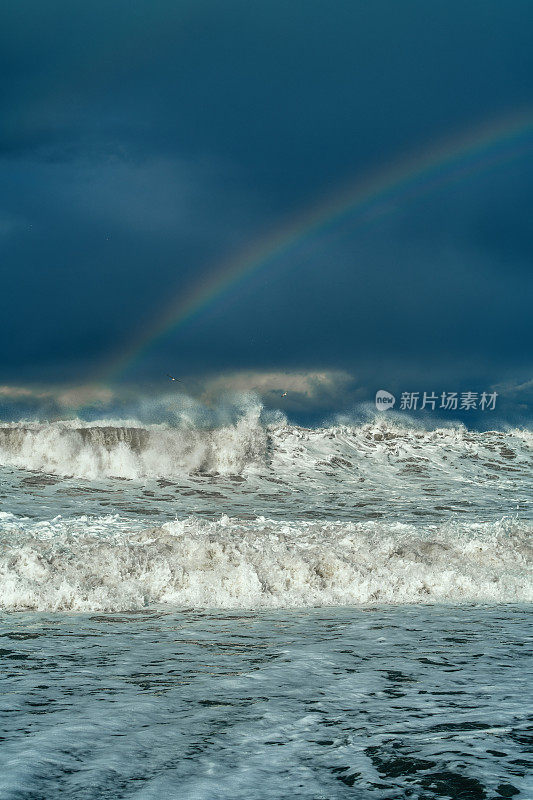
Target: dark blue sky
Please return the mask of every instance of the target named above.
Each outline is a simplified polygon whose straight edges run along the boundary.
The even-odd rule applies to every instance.
[[[533,105],[533,3],[516,0],[298,2],[101,0],[21,0],[2,6],[0,26],[0,53],[3,82],[0,143],[0,238],[2,273],[0,301],[1,382],[81,382],[149,323],[167,301],[241,248],[339,187],[431,143]],[[367,386],[432,379],[442,388],[526,380],[529,371],[533,240],[533,146],[520,156],[412,200],[405,198],[368,226],[351,225],[348,218],[305,248],[291,252],[161,342],[124,379],[152,379],[167,369],[188,373],[245,369],[344,369]]]

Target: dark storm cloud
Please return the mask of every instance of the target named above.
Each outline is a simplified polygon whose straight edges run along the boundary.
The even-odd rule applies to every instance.
[[[78,380],[131,338],[176,294],[246,243],[339,186],[431,141],[533,104],[532,5],[528,2],[334,2],[135,2],[20,2],[3,7],[0,28],[0,64],[5,83],[0,138],[0,207],[2,366],[6,378]],[[369,386],[390,374],[474,375],[497,382],[528,370],[527,329],[532,254],[533,158],[526,148],[520,157],[427,196],[403,201],[374,223],[356,227],[349,221],[279,260],[157,346],[135,374],[148,379],[170,362],[189,372],[218,369],[337,368],[365,375]]]

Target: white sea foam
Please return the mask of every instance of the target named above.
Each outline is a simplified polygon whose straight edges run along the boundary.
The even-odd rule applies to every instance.
[[[266,430],[259,422],[260,408],[251,408],[234,423],[210,429],[185,425],[175,428],[162,425],[140,426],[136,421],[85,423],[78,420],[40,424],[34,423],[0,425],[0,464],[61,475],[69,475],[91,479],[114,476],[132,479],[148,477],[173,476],[197,471],[236,474],[263,460],[266,448]]]
[[[392,603],[477,602],[481,603],[533,601],[531,574],[531,525],[507,519],[500,522],[427,526],[374,522],[280,522],[262,518],[245,523],[225,517],[213,522],[192,518],[141,531],[129,530],[126,520],[115,517],[104,519],[80,519],[18,526],[12,518],[4,531],[0,561],[0,605],[5,609],[104,611],[131,610],[151,606],[232,608],[289,607]]]
[[[361,424],[308,429],[282,423],[264,424],[260,406],[249,405],[237,418],[209,428],[184,420],[178,426],[142,425],[135,421],[20,423],[0,426],[0,462],[9,504],[0,515],[0,605],[6,609],[123,610],[162,605],[204,607],[283,607],[386,603],[453,602],[513,602],[533,599],[530,570],[530,524],[517,520],[500,520],[502,514],[527,513],[531,478],[531,435],[520,430],[475,432],[460,426],[431,430],[382,419]],[[184,521],[160,524],[176,515],[191,515]],[[131,478],[131,483],[111,481],[110,477]]]
[[[382,420],[356,426],[340,425],[327,428],[307,429],[285,424],[263,424],[260,406],[250,406],[236,421],[208,428],[182,422],[179,426],[155,425],[143,426],[134,420],[87,423],[77,420],[47,423],[21,423],[0,425],[0,464],[59,475],[93,479],[112,477],[139,479],[155,477],[173,477],[197,472],[227,474],[241,474],[254,469],[267,467],[294,475],[295,469],[325,474],[353,475],[356,470],[383,470],[384,479],[399,472],[432,474],[440,480],[459,474],[475,483],[486,473],[497,473],[503,478],[531,469],[532,433],[524,430],[474,432],[460,426],[429,430]]]

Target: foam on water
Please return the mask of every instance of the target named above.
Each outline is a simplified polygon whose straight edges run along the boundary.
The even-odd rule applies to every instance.
[[[175,425],[149,424],[133,419],[0,425],[0,649],[6,665],[0,703],[7,711],[0,753],[0,794],[13,797],[115,798],[119,796],[225,798],[332,797],[401,798],[528,796],[527,723],[524,712],[529,673],[526,608],[515,604],[532,601],[531,433],[519,430],[473,432],[461,426],[430,429],[385,418],[307,430],[264,415],[260,407],[244,401],[240,410],[177,418]]]
[[[129,531],[124,520],[113,517],[102,520],[83,519],[30,524],[20,531],[14,518],[5,521],[0,560],[0,604],[7,609],[64,610],[130,610],[158,606],[209,608],[319,606],[379,603],[490,602],[517,602],[533,600],[531,526],[514,521],[419,527],[397,523],[284,522],[262,519],[246,523],[225,517],[213,523],[194,518],[168,523],[157,529]]]
[[[254,468],[270,468],[292,472],[296,468],[331,477],[333,472],[344,480],[372,461],[372,470],[386,466],[388,474],[424,472],[446,479],[449,474],[469,474],[473,481],[488,473],[519,473],[523,469],[530,470],[533,435],[527,430],[475,432],[460,426],[431,429],[401,425],[382,419],[360,425],[339,425],[326,428],[308,429],[286,424],[264,424],[260,406],[249,407],[235,422],[212,427],[203,427],[187,422],[174,427],[167,425],[142,425],[134,420],[89,423],[78,420],[43,423],[13,423],[0,425],[0,464],[59,475],[93,479],[112,477],[139,479],[150,477],[174,477],[195,473],[242,474]]]
[[[531,434],[525,430],[474,432],[460,426],[430,430],[381,419],[362,424],[313,429],[263,421],[261,406],[248,405],[236,418],[205,426],[185,420],[176,425],[143,425],[135,421],[23,423],[0,425],[0,461],[5,503],[0,525],[0,605],[8,609],[134,610],[148,606],[268,608],[380,603],[461,602],[516,602],[531,599],[528,505],[531,494]]]
[[[483,606],[408,606],[235,612],[149,611],[133,614],[0,614],[0,641],[4,663],[0,712],[5,710],[0,753],[0,797],[73,800],[131,798],[193,798],[200,800],[272,800],[281,798],[353,800],[414,800],[530,798],[532,769],[527,701],[532,683],[531,618],[524,607],[513,605]]]

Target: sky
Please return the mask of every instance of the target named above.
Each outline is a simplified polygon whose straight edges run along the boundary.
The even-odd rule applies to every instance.
[[[270,261],[150,345],[120,373],[108,366],[155,325],[169,304],[305,211],[384,167],[487,124],[533,108],[533,6],[529,0],[345,1],[167,0],[17,0],[0,10],[0,61],[4,87],[0,103],[0,383],[9,395],[22,387],[102,384],[152,386],[174,372],[204,386],[227,374],[230,388],[264,387],[266,375],[277,386],[322,386],[308,393],[321,411],[371,398],[377,389],[483,390],[498,386],[523,413],[531,397],[531,319],[533,236],[533,138],[524,138],[501,158],[428,191],[396,198],[362,221],[348,215]]]

